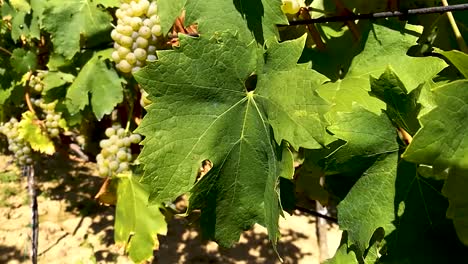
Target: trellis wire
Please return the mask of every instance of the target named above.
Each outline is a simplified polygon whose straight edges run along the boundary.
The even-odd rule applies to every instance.
[[[372,13],[362,14],[353,14],[341,16],[320,17],[318,18],[299,20],[293,21],[289,21],[289,25],[277,25],[280,27],[284,27],[300,25],[304,25],[316,23],[337,22],[341,22],[355,20],[359,20],[366,19],[364,20],[374,19],[395,17],[406,18],[411,15],[419,15],[439,13],[444,13],[454,11],[459,11],[468,10],[468,4],[455,4],[457,5],[442,6],[422,8],[413,9],[409,9],[404,11],[389,11]]]

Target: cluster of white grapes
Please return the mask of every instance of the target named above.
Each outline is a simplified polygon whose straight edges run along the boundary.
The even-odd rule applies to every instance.
[[[41,93],[44,87],[43,79],[45,75],[45,72],[41,71],[40,71],[36,74],[31,76],[29,83],[29,87],[32,87],[36,92]]]
[[[282,4],[281,8],[284,14],[296,14],[299,12],[300,8],[305,6],[305,1],[303,0],[282,0]]]
[[[48,134],[51,138],[55,138],[59,136],[60,131],[60,127],[61,113],[56,112],[55,109],[57,102],[58,101],[56,101],[49,103],[45,103],[43,99],[42,98],[38,99],[31,99],[31,102],[36,106],[42,109],[43,114],[40,118],[44,120],[44,124]]]
[[[19,121],[15,118],[11,118],[9,121],[1,125],[0,126],[0,133],[4,134],[7,138],[8,142],[8,150],[12,152],[17,165],[22,166],[28,165],[33,163],[33,160],[31,156],[32,152],[31,148],[28,143],[23,140],[23,139],[19,137]]]
[[[145,65],[147,60],[150,61],[156,60],[156,44],[157,40],[162,34],[156,1],[142,0],[124,0],[119,9],[116,10],[117,25],[111,33],[111,37],[115,41],[114,46],[114,51],[111,58],[116,62],[117,69],[124,73],[135,72]]]
[[[105,134],[107,138],[100,141],[101,152],[96,157],[97,164],[99,169],[99,174],[104,177],[109,177],[122,172],[128,171],[131,160],[132,162],[131,147],[132,144],[138,144],[141,140],[141,136],[138,134],[131,134],[127,132],[119,124],[106,129]]]

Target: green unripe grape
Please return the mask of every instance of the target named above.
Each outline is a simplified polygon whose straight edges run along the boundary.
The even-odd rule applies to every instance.
[[[155,35],[156,36],[161,36],[162,34],[161,26],[159,24],[155,24],[151,29],[151,33]]]
[[[109,169],[105,167],[99,167],[99,175],[103,177],[109,176],[108,175],[109,173]]]
[[[142,37],[138,37],[135,41],[135,42],[137,45],[137,47],[145,49],[149,44],[148,40]]]
[[[116,171],[119,167],[119,162],[118,162],[114,160],[115,161],[110,161],[109,164],[109,169],[112,171]]]
[[[46,120],[49,121],[54,121],[54,116],[51,114],[47,114],[46,116]]]
[[[127,152],[124,150],[120,149],[117,153],[116,156],[118,160],[122,162],[122,161],[126,161],[127,159]]]
[[[123,137],[125,134],[125,129],[123,128],[119,128],[117,131],[116,135],[120,137]]]
[[[118,146],[114,145],[110,145],[108,149],[109,153],[113,155],[117,153],[118,149]]]
[[[129,164],[127,162],[123,162],[119,164],[118,171],[119,172],[127,171],[129,168]]]
[[[134,144],[138,144],[141,140],[141,136],[138,134],[132,134],[130,137],[131,142]]]
[[[111,31],[111,37],[114,41],[118,41],[120,39],[121,35],[122,34],[118,33],[116,29],[115,29]]]
[[[105,139],[106,140],[101,140],[99,144],[102,149],[106,149],[107,148],[111,145],[110,141]],[[106,129],[106,133],[107,135],[107,131]]]
[[[132,66],[125,60],[120,61],[117,65],[117,68],[121,71],[125,73],[127,73],[131,72]]]
[[[141,26],[143,22],[141,18],[139,17],[133,17],[131,21],[130,25],[134,31],[138,31],[138,30]]]
[[[59,129],[55,128],[54,128],[52,129],[51,129],[49,134],[50,134],[51,137],[55,137],[59,136]]]
[[[131,137],[126,137],[122,139],[122,143],[123,142],[125,147],[130,147],[132,143],[132,142],[130,138]]]
[[[41,92],[43,87],[42,85],[38,83],[39,84],[35,84],[34,86],[34,90],[37,92]]]
[[[128,53],[125,58],[125,59],[128,63],[132,65],[136,63],[137,59],[134,53]]]
[[[147,53],[144,49],[140,48],[138,48],[134,50],[135,58],[136,56],[137,60],[143,61],[146,60],[147,54]]]
[[[140,28],[138,32],[138,33],[142,38],[149,39],[151,36],[151,28],[145,25],[141,27]],[[151,20],[146,20],[142,23],[146,23],[144,22],[149,21]]]
[[[122,35],[118,41],[120,45],[124,47],[131,48],[133,43],[133,38],[129,36],[124,36]]]
[[[157,14],[157,6],[156,2],[152,2],[149,6],[146,14],[147,14],[148,17],[150,17]]]
[[[108,137],[110,137],[116,134],[116,130],[112,127],[110,127],[105,130],[105,135]],[[101,146],[101,148],[105,148],[103,147]]]

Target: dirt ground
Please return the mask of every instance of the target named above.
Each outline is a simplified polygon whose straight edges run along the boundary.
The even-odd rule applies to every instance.
[[[39,263],[55,264],[120,263],[133,263],[123,254],[123,250],[113,243],[114,208],[99,205],[92,197],[96,194],[103,180],[96,176],[93,164],[61,159],[56,157],[44,162],[37,172],[39,212]],[[160,249],[154,252],[154,263],[280,263],[268,240],[265,228],[257,226],[243,234],[239,243],[230,249],[220,249],[215,242],[204,242],[200,239],[198,229],[188,226],[186,219],[176,218],[170,221],[168,235],[159,237]],[[0,263],[14,264],[19,263],[29,263],[29,255],[31,230],[30,226],[31,216],[26,180],[17,176],[8,165],[8,158],[0,155]],[[312,264],[319,264],[319,257],[314,217],[297,213],[280,220],[281,235],[278,250],[285,263]],[[336,226],[330,226],[327,234],[329,257],[333,255],[339,243],[341,234]]]

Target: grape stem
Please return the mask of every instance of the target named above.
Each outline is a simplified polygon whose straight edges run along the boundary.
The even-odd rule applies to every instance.
[[[298,206],[296,205],[295,209],[299,210],[301,212],[309,214],[317,217],[322,218],[328,221],[336,224],[338,223],[338,219],[327,215],[322,214],[314,210],[309,209],[304,207]]]
[[[29,89],[26,89],[25,94],[25,100],[29,110],[31,112],[34,114],[35,114],[35,111],[33,107],[30,99],[29,88],[29,82],[32,76],[32,72],[31,71],[27,74],[29,75],[27,79],[28,86],[26,87]]]
[[[8,50],[0,46],[0,50],[9,55],[10,56],[12,56],[12,52],[11,52]]]

